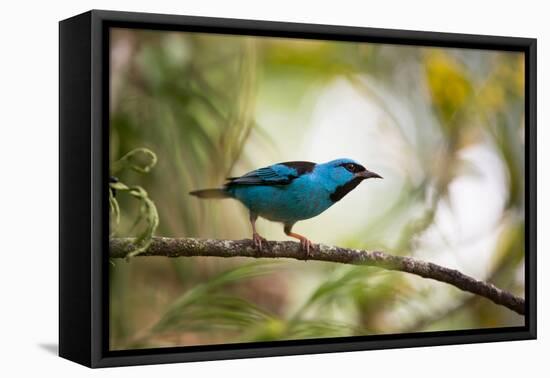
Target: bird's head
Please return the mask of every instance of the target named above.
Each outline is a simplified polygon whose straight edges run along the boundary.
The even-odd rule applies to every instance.
[[[363,180],[371,178],[382,178],[381,176],[374,172],[368,170],[362,165],[351,159],[344,158],[331,161],[320,165],[319,170],[327,187],[331,192],[330,198],[335,202],[338,201],[363,181]]]

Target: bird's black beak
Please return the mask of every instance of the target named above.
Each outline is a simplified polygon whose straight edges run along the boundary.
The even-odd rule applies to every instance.
[[[382,176],[378,175],[377,173],[366,170],[365,170],[355,174],[356,177],[360,177],[362,179],[374,178],[378,178],[382,179]]]

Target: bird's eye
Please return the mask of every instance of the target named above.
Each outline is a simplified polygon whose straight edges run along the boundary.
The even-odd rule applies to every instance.
[[[345,168],[349,171],[353,173],[354,171],[355,173],[355,165],[351,163],[349,163],[345,165]]]

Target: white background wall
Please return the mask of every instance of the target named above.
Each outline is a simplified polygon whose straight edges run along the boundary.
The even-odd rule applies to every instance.
[[[49,375],[77,377],[86,376],[177,377],[284,377],[385,376],[462,377],[488,376],[495,377],[516,377],[535,372],[534,377],[550,373],[548,358],[550,330],[545,318],[549,315],[548,278],[543,275],[549,262],[547,255],[550,243],[544,231],[549,227],[550,200],[544,194],[550,191],[550,177],[545,170],[550,151],[542,147],[550,140],[547,129],[550,80],[550,27],[544,1],[403,0],[310,2],[294,0],[257,1],[231,0],[127,1],[84,0],[68,3],[16,1],[3,2],[0,39],[0,178],[0,362],[0,374],[5,377]],[[534,37],[539,39],[538,79],[539,213],[539,341],[532,341],[331,354],[110,369],[92,371],[56,357],[54,353],[57,344],[58,148],[58,21],[92,8],[346,25]]]

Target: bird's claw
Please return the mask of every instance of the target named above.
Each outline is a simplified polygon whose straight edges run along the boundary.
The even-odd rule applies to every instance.
[[[311,258],[310,250],[314,249],[315,247],[316,249],[315,244],[308,239],[306,238],[304,238],[300,240],[300,244],[302,249],[305,253],[305,260],[307,260],[310,256]]]
[[[262,243],[267,243],[267,240],[259,235],[258,233],[253,233],[252,240],[255,247],[257,249],[260,251],[262,250]]]

